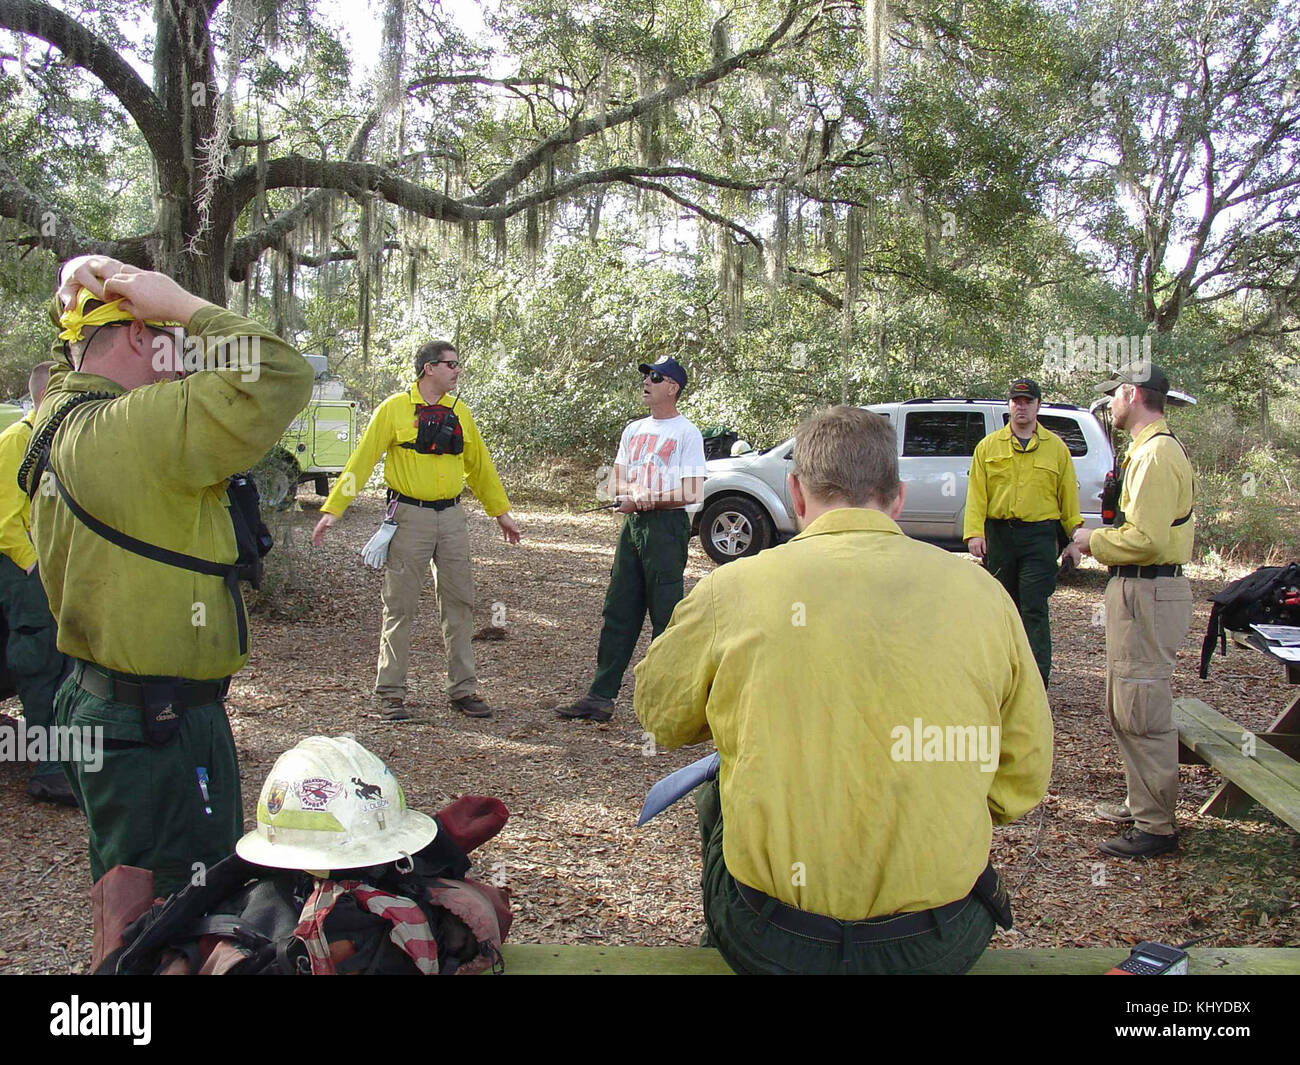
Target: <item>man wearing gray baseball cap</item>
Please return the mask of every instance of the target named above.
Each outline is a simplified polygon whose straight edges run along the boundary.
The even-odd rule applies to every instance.
[[[1105,597],[1107,672],[1106,697],[1108,713],[1126,770],[1127,796],[1124,805],[1100,803],[1095,810],[1101,818],[1129,826],[1099,846],[1102,853],[1125,858],[1154,856],[1177,849],[1175,817],[1178,775],[1178,735],[1172,719],[1171,679],[1176,653],[1188,630],[1193,608],[1191,589],[1182,567],[1192,558],[1196,480],[1184,448],[1170,431],[1164,416],[1167,403],[1182,405],[1182,399],[1170,397],[1169,381],[1162,368],[1150,364],[1144,372],[1119,372],[1096,388],[1111,397],[1112,423],[1133,437],[1124,457],[1119,509],[1112,527],[1074,532],[1074,543],[1110,568]]]

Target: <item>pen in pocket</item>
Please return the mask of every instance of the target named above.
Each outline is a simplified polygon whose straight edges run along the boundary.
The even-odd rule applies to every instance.
[[[196,767],[196,772],[200,794],[205,805],[204,808],[205,814],[210,816],[213,812],[210,803],[210,795],[208,785],[209,781],[208,772],[205,767]]]

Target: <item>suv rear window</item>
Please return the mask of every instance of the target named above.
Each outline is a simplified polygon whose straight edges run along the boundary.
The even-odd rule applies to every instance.
[[[1067,446],[1071,457],[1080,457],[1088,454],[1088,445],[1081,426],[1076,420],[1068,417],[1040,414],[1038,418],[1043,427],[1059,436]],[[1009,421],[1009,413],[1003,412],[1003,425]]]
[[[986,435],[984,414],[980,412],[954,411],[911,411],[906,414],[902,456],[934,457],[957,456],[972,456],[976,445]]]

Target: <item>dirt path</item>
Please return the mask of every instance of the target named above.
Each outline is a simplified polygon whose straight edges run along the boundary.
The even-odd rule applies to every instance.
[[[470,505],[479,624],[505,621],[506,640],[475,642],[482,694],[499,712],[493,721],[472,721],[450,711],[442,694],[443,656],[431,588],[426,586],[411,662],[412,695],[431,722],[385,726],[367,706],[377,650],[380,576],[362,566],[357,554],[380,520],[378,499],[362,498],[316,553],[305,547],[315,508],[292,516],[294,540],[284,546],[297,582],[310,588],[297,621],[255,619],[253,658],[233,684],[229,706],[241,762],[246,819],[277,755],[308,734],[349,732],[391,764],[414,807],[432,812],[462,793],[496,794],[513,813],[503,834],[476,853],[480,874],[504,879],[513,893],[516,941],[694,944],[700,934],[698,837],[691,802],[682,802],[640,831],[633,826],[647,787],[702,752],[691,749],[647,758],[626,690],[609,725],[559,721],[554,706],[584,692],[592,673],[600,610],[617,528],[609,514],[575,515],[554,508],[517,510],[526,540],[511,548],[476,505]],[[994,831],[994,857],[1015,892],[1016,930],[996,935],[994,946],[1119,946],[1145,938],[1177,943],[1207,934],[1211,945],[1300,945],[1300,837],[1273,819],[1226,822],[1194,812],[1218,782],[1204,766],[1183,768],[1179,803],[1185,842],[1179,857],[1132,863],[1103,859],[1094,846],[1113,831],[1089,813],[1096,800],[1123,798],[1123,772],[1100,710],[1104,675],[1103,630],[1091,622],[1105,583],[1102,571],[1088,568],[1061,587],[1053,601],[1056,670],[1049,691],[1057,728],[1056,766],[1047,800],[1018,823]],[[0,910],[0,972],[84,972],[89,960],[91,932],[83,821],[77,812],[28,802],[24,792],[27,765],[0,762],[0,880],[8,886]],[[1262,729],[1288,698],[1279,670],[1244,650],[1216,660],[1208,682],[1194,675],[1208,610],[1202,600],[1179,661],[1174,692],[1197,695],[1249,728]],[[693,541],[687,585],[712,567]],[[1221,574],[1192,580],[1199,600],[1221,587]],[[18,713],[12,700],[0,712]]]

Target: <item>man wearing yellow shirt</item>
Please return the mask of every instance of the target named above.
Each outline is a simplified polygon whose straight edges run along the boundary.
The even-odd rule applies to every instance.
[[[103,256],[85,256],[64,264],[53,308],[67,365],[54,369],[18,480],[32,497],[32,529],[41,576],[58,629],[58,648],[75,661],[55,700],[56,722],[66,730],[103,737],[99,759],[64,762],[88,824],[91,873],[96,880],[119,863],[153,871],[155,895],[167,896],[231,852],[244,827],[237,754],[223,701],[231,678],[248,656],[247,617],[236,577],[251,574],[257,556],[230,480],[264,455],[310,398],[313,372],[298,352],[258,324],[194,296],[168,277]],[[185,374],[185,358],[201,352],[204,369]]]
[[[15,479],[31,438],[33,420],[48,385],[51,361],[34,366],[28,380],[33,411],[0,433],[0,555],[0,604],[8,631],[5,658],[19,694],[28,728],[48,728],[54,724],[53,699],[64,669],[64,656],[57,650],[56,629],[37,570],[37,556],[30,537],[30,502]],[[28,782],[28,794],[37,800],[76,806],[76,799],[58,761],[48,760],[37,763]]]
[[[993,826],[1018,818],[1041,800],[1051,772],[1052,726],[1043,686],[1016,610],[989,575],[937,548],[908,539],[895,523],[904,501],[893,430],[883,418],[858,408],[835,407],[812,416],[797,432],[789,490],[802,532],[788,543],[717,569],[696,584],[636,670],[634,710],[657,745],[668,748],[714,740],[721,771],[696,797],[703,845],[703,910],[712,939],[730,965],[741,972],[963,972],[976,962],[998,922],[1010,925],[1005,896],[988,861]]]
[[[1192,593],[1182,567],[1190,561],[1194,537],[1195,476],[1184,449],[1170,431],[1164,416],[1170,385],[1164,370],[1151,364],[1146,373],[1119,373],[1096,387],[1111,398],[1113,425],[1130,433],[1132,441],[1125,454],[1119,508],[1114,527],[1075,532],[1075,544],[1109,568],[1111,578],[1106,587],[1107,712],[1126,769],[1127,795],[1124,805],[1099,804],[1098,816],[1130,827],[1100,845],[1101,852],[1124,858],[1152,856],[1177,850],[1176,815],[1178,773],[1178,735],[1172,719],[1171,679],[1177,650],[1187,635],[1193,608]]]
[[[1060,438],[1037,423],[1041,392],[1036,382],[1023,377],[1010,384],[1008,425],[979,441],[970,468],[963,534],[971,554],[980,560],[1009,593],[1020,614],[1045,686],[1048,682],[1051,665],[1051,633],[1048,600],[1055,590],[1058,567],[1058,532],[1067,545],[1074,530],[1082,524],[1075,471],[1068,448]],[[1077,564],[1080,552],[1072,544],[1065,549]]]
[[[471,717],[492,717],[490,706],[476,695],[478,682],[472,648],[473,592],[468,525],[459,497],[466,483],[498,524],[507,543],[519,543],[520,531],[492,460],[465,403],[453,395],[460,373],[460,361],[454,346],[443,340],[424,344],[415,354],[416,381],[408,391],[389,396],[375,411],[357,447],[322,508],[322,516],[312,535],[316,547],[366,482],[381,455],[386,455],[384,476],[388,489],[388,521],[397,523],[387,549],[382,595],[384,609],[375,694],[385,720],[407,720],[411,716],[405,705],[411,632],[426,567],[433,571],[447,659],[449,697],[453,707]]]

